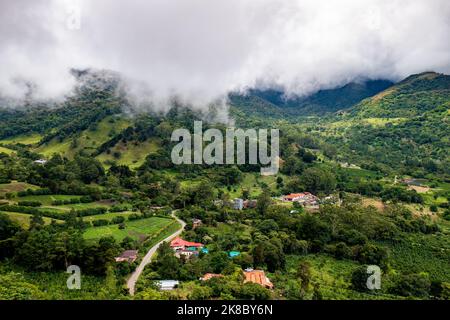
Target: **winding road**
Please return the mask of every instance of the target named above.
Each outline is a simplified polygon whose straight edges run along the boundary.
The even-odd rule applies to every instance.
[[[186,225],[184,221],[180,219],[175,216],[174,212],[170,215],[178,222],[181,224],[181,228],[174,233],[169,236],[152,247],[150,249],[144,257],[139,265],[130,277],[127,282],[127,288],[129,289],[130,295],[134,296],[135,290],[135,285],[138,279],[142,273],[146,265],[150,263],[153,255],[154,255],[159,247],[163,242],[167,242],[171,240],[182,233]]]

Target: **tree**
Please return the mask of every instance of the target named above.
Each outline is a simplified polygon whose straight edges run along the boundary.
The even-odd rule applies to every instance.
[[[15,222],[10,219],[9,216],[0,213],[0,241],[3,240],[7,239],[11,237],[21,230],[20,226]]]
[[[385,248],[372,244],[368,243],[360,247],[357,253],[357,258],[361,263],[373,265],[378,265],[381,269],[386,269],[387,265],[388,256],[388,252]]]
[[[355,269],[352,273],[351,279],[352,287],[355,290],[361,292],[365,292],[369,291],[367,284],[367,282],[369,275],[367,272],[367,265],[363,265]]]
[[[328,194],[335,190],[336,186],[336,178],[331,172],[318,168],[312,167],[314,168],[309,168],[305,170],[301,176],[300,180],[304,185],[307,190],[314,193],[322,192]]]
[[[394,282],[394,286],[389,290],[391,293],[399,295],[408,297],[412,297],[427,298],[430,292],[431,284],[430,280],[426,276],[417,274],[411,274],[407,275],[400,275],[396,278]]]
[[[45,299],[45,296],[43,292],[39,290],[39,288],[33,284],[26,282],[24,278],[21,274],[15,273],[9,273],[5,274],[0,274],[0,300],[34,300]]]
[[[257,198],[257,205],[256,209],[261,215],[265,215],[269,206],[271,205],[272,201],[271,197],[270,196],[270,191],[267,189],[265,189],[261,195]]]
[[[301,289],[305,295],[309,290],[309,285],[311,278],[311,265],[310,263],[306,261],[302,261],[299,265],[297,272],[297,275],[301,282]]]

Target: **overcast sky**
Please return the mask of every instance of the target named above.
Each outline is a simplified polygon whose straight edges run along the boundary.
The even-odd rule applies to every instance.
[[[44,97],[57,97],[69,91],[73,81],[68,73],[68,68],[103,68],[118,71],[126,77],[130,90],[139,95],[145,93],[159,102],[174,94],[193,103],[202,104],[223,96],[231,90],[243,90],[249,87],[280,87],[292,94],[307,94],[322,88],[330,88],[355,80],[369,78],[402,79],[410,74],[431,70],[450,74],[450,1],[446,0],[285,0],[86,0],[72,1],[50,0],[0,0],[0,90],[3,94],[19,96],[24,92],[20,79],[32,80],[38,84],[40,95]],[[76,19],[80,9],[80,20]]]

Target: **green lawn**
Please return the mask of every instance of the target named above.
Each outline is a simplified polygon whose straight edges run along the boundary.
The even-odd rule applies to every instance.
[[[132,221],[127,221],[125,224],[125,229],[120,230],[118,225],[111,225],[96,227],[88,228],[84,234],[84,238],[88,240],[98,239],[102,237],[109,236],[113,236],[116,240],[120,241],[128,236],[141,241],[150,236],[159,232],[173,223],[177,223],[172,219],[168,218],[154,217],[150,218]]]

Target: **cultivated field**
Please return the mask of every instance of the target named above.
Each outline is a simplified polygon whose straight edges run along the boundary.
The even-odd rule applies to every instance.
[[[116,240],[121,241],[127,236],[137,240],[143,240],[148,237],[161,231],[170,225],[176,223],[173,219],[168,218],[154,217],[150,218],[132,221],[127,221],[125,224],[125,229],[119,229],[119,225],[111,225],[96,227],[89,228],[85,231],[84,236],[86,240],[97,239],[107,236],[113,236]]]

